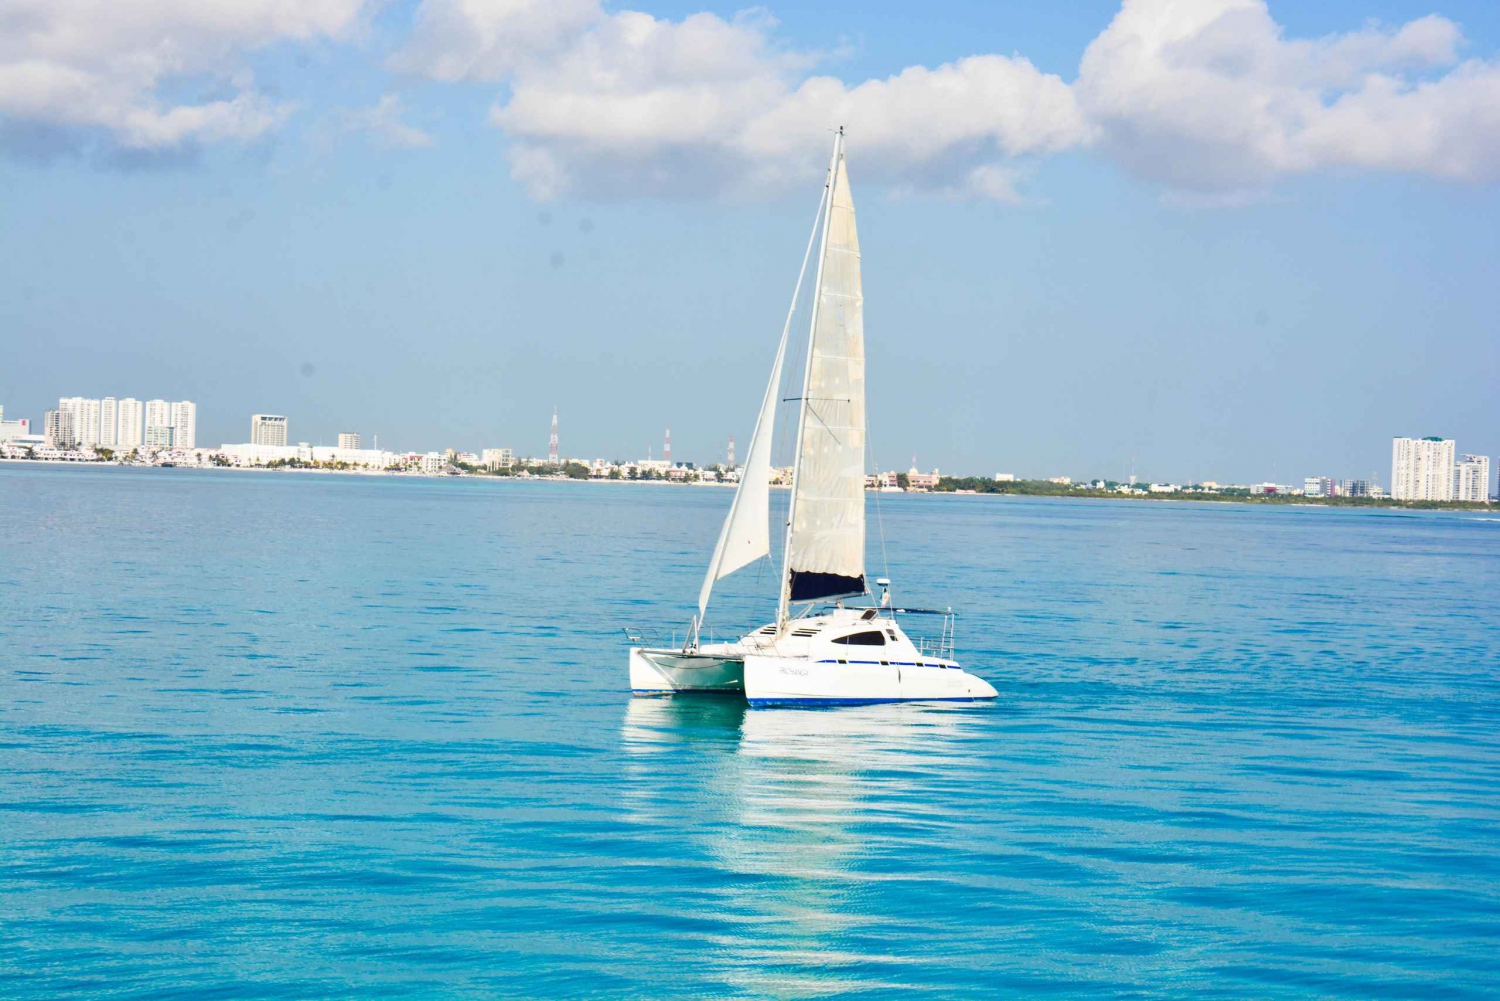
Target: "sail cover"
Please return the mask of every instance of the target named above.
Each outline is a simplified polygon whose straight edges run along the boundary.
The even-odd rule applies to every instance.
[[[864,467],[866,440],[865,381],[862,284],[855,218],[842,152],[837,163],[826,227],[826,241],[809,355],[788,564],[790,601],[812,601],[836,595],[862,593],[865,589],[864,553],[865,549]]]

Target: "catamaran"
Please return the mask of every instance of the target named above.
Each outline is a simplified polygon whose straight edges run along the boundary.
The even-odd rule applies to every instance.
[[[841,129],[836,134],[827,179],[739,483],[700,591],[697,611],[682,647],[631,646],[629,654],[629,679],[635,695],[666,695],[683,692],[743,693],[750,706],[861,704],[910,701],[972,701],[996,697],[994,687],[965,671],[953,659],[954,616],[950,610],[900,608],[892,602],[888,579],[878,578],[879,598],[874,597],[865,573],[865,471],[866,430],[863,303],[859,248]],[[701,642],[702,627],[714,582],[770,554],[770,478],[773,432],[788,338],[815,243],[819,247],[807,354],[798,406],[798,424],[776,620],[733,642]],[[940,639],[915,643],[901,627],[902,615],[941,615]],[[869,604],[848,604],[863,597]]]

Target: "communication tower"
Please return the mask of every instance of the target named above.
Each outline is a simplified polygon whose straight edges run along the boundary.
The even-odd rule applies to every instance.
[[[548,459],[549,464],[555,466],[560,464],[557,408],[554,405],[554,411],[551,422]]]

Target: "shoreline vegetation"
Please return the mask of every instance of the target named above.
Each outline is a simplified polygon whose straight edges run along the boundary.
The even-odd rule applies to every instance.
[[[943,476],[930,494],[995,495],[1189,502],[1229,502],[1250,504],[1368,508],[1423,509],[1471,511],[1496,511],[1496,504],[1479,502],[1398,500],[1388,497],[1323,496],[1289,493],[1253,493],[1246,487],[1193,488],[1171,491],[1153,491],[1141,486],[1134,487],[1107,481],[1103,490],[1086,484],[1059,484],[1046,480],[997,481],[979,477],[951,477]]]
[[[1172,491],[1153,491],[1145,487],[1106,481],[1103,489],[1087,483],[1060,484],[1049,480],[995,480],[983,477],[940,477],[936,486],[926,489],[909,489],[905,474],[899,474],[900,487],[885,490],[919,495],[1044,497],[1084,500],[1117,500],[1228,503],[1281,506],[1316,506],[1367,509],[1443,510],[1496,513],[1500,508],[1496,503],[1397,500],[1389,497],[1310,496],[1296,493],[1252,493],[1247,487],[1189,488]],[[585,464],[573,462],[559,468],[541,464],[517,464],[509,468],[494,470],[461,462],[447,475],[498,480],[557,482],[660,484],[670,486],[736,487],[737,481],[690,481],[653,473],[636,476],[595,477]],[[433,478],[445,475],[362,468],[345,463],[315,463],[292,460],[278,460],[264,465],[240,467],[222,463],[176,467],[188,469],[220,469],[249,472],[295,472]],[[87,466],[118,465],[157,468],[160,464],[99,461],[87,462],[45,463],[49,465]],[[24,458],[0,458],[0,464],[35,462]],[[773,488],[786,489],[785,483],[773,483]]]

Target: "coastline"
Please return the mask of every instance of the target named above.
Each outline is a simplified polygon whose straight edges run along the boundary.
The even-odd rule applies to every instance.
[[[993,489],[982,491],[950,489],[884,491],[869,488],[866,493],[894,492],[906,496],[982,498],[1030,498],[1075,501],[1123,501],[1196,504],[1239,504],[1252,506],[1411,511],[1433,510],[1463,513],[1500,513],[1500,504],[1476,502],[1401,501],[1388,498],[1313,498],[1291,495],[1239,495],[1219,493],[1172,493],[1122,492],[1087,489],[1043,490],[1024,488],[1025,481],[1016,481],[1021,488]],[[646,479],[575,478],[564,476],[512,476],[477,473],[429,474],[375,470],[240,466],[158,466],[146,464],[107,462],[81,462],[0,458],[0,468],[11,466],[138,469],[142,470],[175,469],[192,472],[217,471],[236,473],[297,474],[431,481],[455,480],[523,484],[565,483],[686,488],[730,488],[738,485],[733,482],[693,481]],[[771,484],[773,491],[790,489],[784,484]]]
[[[1110,490],[1079,489],[1071,491],[1013,490],[967,491],[938,489],[918,492],[935,495],[1049,498],[1086,501],[1113,500],[1140,502],[1239,504],[1255,506],[1296,507],[1371,510],[1442,510],[1486,512],[1500,511],[1500,503],[1450,501],[1409,501],[1389,498],[1337,497],[1323,498],[1289,494],[1253,495],[1234,493],[1193,492],[1151,493],[1140,491],[1122,492]]]

